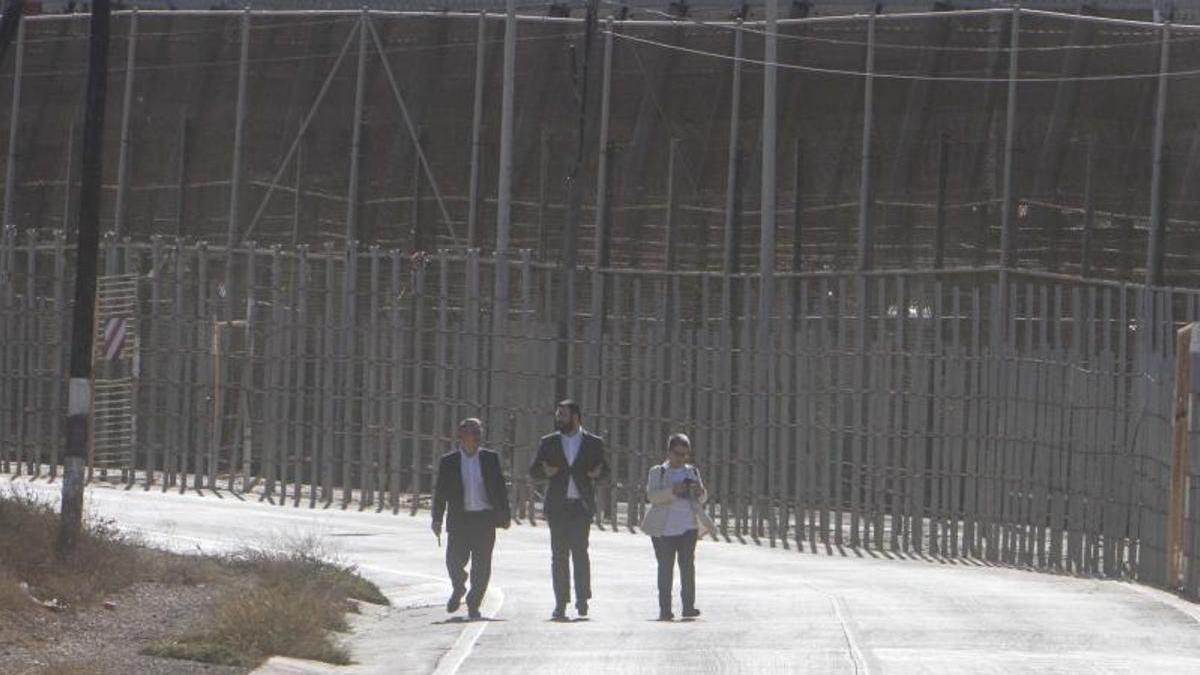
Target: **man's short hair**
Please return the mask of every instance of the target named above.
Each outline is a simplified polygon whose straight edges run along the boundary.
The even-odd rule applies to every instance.
[[[668,450],[677,445],[682,445],[691,448],[690,438],[684,433],[677,432],[670,435],[668,439],[667,448]]]
[[[570,413],[574,416],[582,417],[582,414],[580,406],[577,402],[571,399],[564,399],[556,404],[556,407],[564,407],[568,409]]]
[[[458,429],[460,432],[468,429],[472,429],[477,433],[482,434],[482,422],[479,418],[469,417],[459,422]]]

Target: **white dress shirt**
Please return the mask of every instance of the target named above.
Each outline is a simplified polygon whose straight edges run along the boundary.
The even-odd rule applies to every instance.
[[[697,529],[696,518],[693,512],[689,497],[676,497],[669,506],[665,529],[662,536],[675,536],[683,534],[689,530]],[[682,483],[685,479],[690,477],[690,471],[687,467],[673,468],[668,467],[666,471],[666,482],[672,486]]]
[[[562,434],[562,444],[568,467],[573,467],[581,448],[583,431],[581,427],[572,435]],[[574,481],[573,476],[569,476],[566,497],[568,499],[580,499],[580,494]]]
[[[461,469],[461,475],[463,484],[464,506],[465,511],[478,511],[491,510],[492,506],[488,500],[482,474],[480,455],[478,451],[472,456],[468,454],[460,447]]]

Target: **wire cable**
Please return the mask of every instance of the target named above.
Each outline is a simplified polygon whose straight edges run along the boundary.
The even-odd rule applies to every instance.
[[[1073,82],[1095,82],[1150,79],[1162,77],[1191,77],[1200,75],[1200,69],[1165,72],[1065,77],[1061,76],[1030,78],[952,76],[934,77],[895,73],[866,72],[862,71],[777,62],[770,64],[763,60],[744,57],[740,58],[725,54],[707,51],[635,36],[611,30],[613,37],[680,52],[760,66],[772,65],[783,69],[829,75],[863,77],[870,76],[874,78],[907,81],[932,81],[989,84],[1016,82],[1022,84]]]

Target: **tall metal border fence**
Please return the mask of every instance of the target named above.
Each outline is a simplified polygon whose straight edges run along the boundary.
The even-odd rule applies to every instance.
[[[276,504],[415,512],[429,492],[435,458],[449,447],[456,420],[473,414],[484,419],[487,442],[504,457],[517,517],[536,519],[537,488],[526,476],[538,437],[550,429],[554,397],[563,389],[583,402],[586,426],[606,436],[614,472],[601,491],[600,527],[633,528],[642,514],[644,479],[671,431],[689,432],[711,493],[707,507],[719,525],[719,537],[765,539],[798,548],[844,546],[982,560],[1163,583],[1167,485],[1170,472],[1175,328],[1200,317],[1200,292],[991,268],[780,275],[768,315],[757,313],[760,279],[755,275],[583,269],[571,275],[534,261],[527,250],[510,260],[446,252],[414,257],[384,249],[223,249],[156,238],[150,243],[108,241],[103,253],[110,270],[139,277],[140,368],[134,455],[121,478],[139,489],[244,491]],[[55,476],[65,410],[63,367],[73,252],[62,238],[8,230],[0,241],[0,471]],[[1187,591],[1198,592],[1198,472],[1192,465],[1186,541]],[[576,298],[566,324],[567,368],[555,364],[564,287]]]
[[[800,271],[847,269],[858,257],[855,232],[865,222],[872,226],[875,267],[908,270],[931,263],[938,215],[945,221],[945,259],[950,266],[999,265],[1005,204],[1012,214],[1013,265],[1141,282],[1154,264],[1148,239],[1159,233],[1165,284],[1197,285],[1193,255],[1200,241],[1200,203],[1197,199],[1200,27],[1023,9],[991,8],[882,15],[790,17],[779,22],[778,119],[779,246],[795,248]],[[321,245],[351,240],[409,251],[494,246],[504,27],[502,17],[448,13],[147,11],[118,13],[114,20],[105,156],[104,228],[141,239],[157,233],[218,242]],[[699,270],[754,265],[760,214],[764,28],[761,21],[637,20],[605,22],[589,53],[579,17],[525,16],[517,21],[511,244],[550,261],[563,249],[564,178],[574,156],[578,65],[590,58],[588,123],[578,258],[602,266],[663,268],[662,250],[641,243],[662,240],[672,218],[682,226],[678,268]],[[0,73],[0,89],[13,97],[0,110],[0,155],[5,162],[4,224],[24,229],[73,228],[86,42],[84,16],[30,18]],[[612,242],[609,264],[600,260],[605,222]],[[604,156],[613,175],[602,189],[599,162]],[[607,80],[612,93],[603,112],[598,96]],[[1011,157],[1014,177],[1006,190],[1003,167]],[[672,141],[678,141],[677,167],[670,169]],[[611,118],[602,139],[598,116]]]

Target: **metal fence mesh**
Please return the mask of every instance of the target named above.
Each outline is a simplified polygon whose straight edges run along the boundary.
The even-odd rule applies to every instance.
[[[1015,77],[1014,190],[1019,264],[1068,274],[1079,271],[1085,210],[1095,211],[1091,259],[1094,274],[1128,280],[1144,279],[1159,72],[1168,73],[1163,136],[1167,282],[1193,285],[1199,203],[1192,187],[1200,156],[1195,127],[1200,35],[1192,26],[1172,26],[1164,63],[1162,25],[1022,10],[1018,21],[1016,69],[1010,70],[1013,12],[990,10],[879,16],[875,25],[869,159],[872,187],[865,202],[860,194],[869,26],[864,16],[798,18],[780,23],[778,163],[781,248],[799,239],[802,270],[843,269],[856,259],[855,232],[864,207],[876,223],[876,266],[904,270],[931,263],[943,138],[945,143],[946,259],[951,266],[998,263],[1009,78]],[[483,50],[478,241],[473,244],[490,250],[495,213],[504,21],[489,17],[479,42],[479,17],[459,14],[388,13],[144,12],[116,14],[106,122],[104,228],[139,237],[167,233],[224,243],[228,235],[270,244],[360,241],[412,252],[467,243],[476,51]],[[675,218],[681,225],[679,264],[682,269],[719,269],[726,253],[753,266],[759,223],[763,24],[744,23],[740,97],[731,99],[735,23],[686,20],[614,22],[610,113],[612,266],[662,268],[668,203],[669,146],[679,139]],[[577,99],[582,85],[573,73],[590,58],[588,109],[595,113],[604,73],[603,34],[584,55],[581,20],[524,16],[518,23],[512,243],[548,260],[561,252],[566,173],[576,150]],[[0,129],[15,128],[9,226],[73,228],[70,184],[78,182],[85,20],[67,15],[26,21],[20,79],[11,58],[0,74],[0,90],[21,91],[15,121],[9,105],[0,110]],[[583,216],[578,236],[580,261],[594,261],[599,139],[593,117],[585,141]],[[242,23],[247,21],[244,145],[236,205],[231,205]],[[361,26],[365,26],[362,132],[356,192],[349,184]],[[735,251],[724,251],[725,210],[737,201]],[[727,189],[730,152],[740,153],[737,199]],[[734,108],[741,114],[731,147],[729,122]]]
[[[502,306],[494,302],[495,259],[445,253],[414,259],[395,250],[218,249],[157,239],[151,244],[109,242],[104,254],[141,278],[139,393],[134,463],[123,478],[152,489],[245,489],[280,504],[331,504],[383,510],[415,510],[429,493],[435,456],[449,446],[456,420],[474,414],[486,420],[488,442],[504,454],[519,517],[537,518],[538,488],[525,477],[538,437],[548,429],[558,383],[585,404],[585,425],[607,437],[615,478],[603,491],[602,526],[632,527],[640,521],[643,481],[671,430],[692,435],[722,536],[764,538],[796,546],[854,546],[991,560],[1161,581],[1173,394],[1174,328],[1200,314],[1200,294],[1013,271],[818,273],[779,277],[767,344],[758,341],[757,276],[607,270],[578,272],[565,371],[556,366],[561,270],[536,263],[528,252],[506,263],[511,284]],[[0,465],[13,473],[55,472],[65,405],[63,365],[72,252],[62,241],[10,232],[0,246]],[[589,310],[603,285],[602,313]]]

